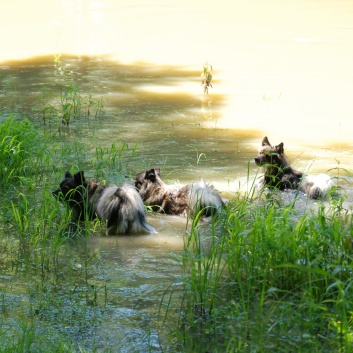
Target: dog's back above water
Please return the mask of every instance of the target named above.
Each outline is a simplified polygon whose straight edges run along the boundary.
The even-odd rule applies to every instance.
[[[77,221],[87,218],[90,220],[97,218],[107,222],[107,234],[125,234],[148,233],[155,232],[154,228],[145,221],[146,212],[145,207],[137,190],[133,186],[126,184],[122,186],[111,185],[107,185],[96,180],[86,180],[83,170],[73,175],[67,171],[58,189],[53,191],[53,195],[57,197],[68,205],[72,209],[74,218]]]
[[[139,191],[145,205],[150,206],[155,212],[161,212],[172,215],[187,215],[194,216],[201,211],[204,218],[220,211],[224,206],[220,193],[211,185],[201,182],[185,185],[180,187],[175,185],[168,185],[162,180],[161,175],[160,168],[156,167],[136,175],[133,184]]]
[[[325,174],[319,174],[315,176],[311,175],[306,175],[299,171],[294,169],[291,167],[287,158],[284,153],[284,146],[283,142],[276,146],[271,145],[267,137],[264,137],[257,157],[254,158],[255,162],[258,166],[263,167],[265,172],[260,184],[261,187],[270,187],[280,189],[278,190],[292,189],[301,191],[314,199],[323,197],[330,191],[333,186],[332,180],[330,176]]]

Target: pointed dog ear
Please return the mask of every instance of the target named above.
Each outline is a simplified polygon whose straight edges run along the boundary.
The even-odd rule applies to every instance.
[[[79,171],[81,172],[76,173],[73,177],[75,181],[75,182],[77,185],[81,185],[85,182],[84,171]]]
[[[156,177],[155,169],[151,169],[147,171],[146,171],[145,175],[145,179],[149,180],[153,182],[155,181]]]
[[[146,179],[151,181],[152,182],[156,182],[157,178],[160,178],[160,168],[158,167],[154,168],[153,168],[148,171],[146,171],[146,175],[145,177]]]
[[[280,144],[276,146],[276,149],[279,154],[283,154],[284,152],[284,146],[283,142],[281,143]]]
[[[265,136],[262,141],[262,146],[271,146],[271,145],[267,137],[268,136]]]
[[[135,177],[135,183],[138,182],[142,184],[146,177],[146,172],[142,172],[138,174]]]
[[[72,174],[68,171],[66,171],[65,176],[65,178],[70,179],[74,178],[73,177]]]

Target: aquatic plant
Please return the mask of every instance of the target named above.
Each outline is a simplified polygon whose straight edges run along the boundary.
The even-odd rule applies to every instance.
[[[81,144],[65,138],[65,143],[56,143],[54,136],[44,134],[28,121],[10,118],[3,120],[0,126],[0,137],[3,143],[0,153],[2,183],[0,209],[0,233],[2,273],[9,285],[3,286],[0,292],[0,312],[2,323],[0,334],[0,352],[46,352],[50,351],[63,352],[90,352],[95,350],[96,343],[92,340],[90,349],[86,350],[87,346],[84,339],[72,343],[73,332],[83,332],[79,335],[90,337],[92,329],[98,327],[108,301],[109,289],[105,280],[92,276],[92,272],[100,261],[100,255],[92,251],[89,245],[89,240],[93,233],[104,234],[100,223],[84,221],[79,227],[71,222],[71,214],[60,202],[55,200],[51,192],[61,178],[63,168],[74,162],[90,165],[92,156],[88,157]],[[119,164],[125,147],[113,146],[110,151],[109,164],[113,170],[113,163]],[[106,167],[105,161],[101,166]]]
[[[89,118],[93,115],[94,118],[100,118],[105,114],[103,98],[97,100],[93,99],[91,94],[84,96],[80,93],[80,89],[76,86],[75,86],[73,82],[69,82],[61,91],[59,108],[56,114],[59,117],[61,117],[61,124],[68,126],[72,120],[77,119],[84,117]],[[95,110],[92,115],[92,109],[96,109]]]
[[[92,166],[94,170],[94,177],[98,179],[102,178],[107,176],[105,171],[108,171],[109,177],[125,175],[123,171],[127,169],[131,161],[135,156],[137,152],[138,144],[137,144],[130,150],[128,145],[125,141],[119,145],[112,143],[110,147],[105,147],[97,146],[95,149],[95,158],[92,159]]]
[[[8,92],[9,91],[14,88],[13,85],[10,80],[5,79],[1,79],[0,82],[0,94],[6,96]],[[3,75],[0,75],[0,79],[2,76]]]
[[[212,65],[210,65],[207,61],[203,66],[203,71],[201,74],[201,84],[203,88],[204,94],[208,94],[208,91],[209,87],[212,87],[211,80],[212,82],[212,72],[213,70]]]
[[[291,204],[285,205],[260,195],[261,199],[255,199],[251,189],[247,195],[238,195],[229,203],[221,221],[214,221],[210,227],[201,226],[196,220],[192,223],[190,233],[185,242],[183,258],[183,290],[169,290],[164,299],[168,301],[164,322],[168,319],[168,313],[180,311],[178,327],[171,331],[182,351],[204,352],[203,347],[208,347],[209,351],[241,352],[246,351],[266,352],[270,350],[278,352],[333,351],[345,352],[350,349],[353,339],[352,307],[353,303],[351,230],[342,219],[342,210],[335,202],[332,208],[320,205],[317,211],[301,214]],[[180,305],[179,309],[172,306],[174,302]]]
[[[205,159],[206,161],[207,157],[206,154],[202,152],[200,153],[196,150],[195,149],[196,153],[196,158],[197,158],[196,162],[198,166],[200,164],[202,159]]]
[[[39,133],[34,126],[27,119],[21,120],[10,117],[0,122],[0,175],[2,188],[6,188],[9,184],[13,184],[21,182],[30,181],[30,176],[39,175],[43,172],[44,167],[50,158],[48,154],[48,140]]]
[[[59,132],[62,124],[63,125],[67,126],[75,120],[84,118],[87,119],[92,118],[96,119],[103,118],[105,114],[105,103],[103,97],[99,98],[94,98],[92,94],[82,94],[80,88],[71,81],[69,81],[65,84],[60,86],[60,94],[59,99],[53,97],[53,90],[46,88],[42,88],[38,97],[38,104],[37,104],[31,108],[33,117],[36,118],[40,117],[42,120],[44,125],[53,125],[59,128]]]
[[[64,77],[66,81],[67,80],[70,79],[73,73],[73,71],[69,69],[69,64],[68,64],[61,60],[62,55],[60,54],[54,54],[54,75],[57,77]]]
[[[97,99],[93,98],[91,94],[82,94],[80,89],[74,82],[72,76],[72,72],[69,68],[68,64],[65,64],[61,59],[61,55],[54,55],[54,60],[55,76],[60,77],[60,81],[54,86],[59,89],[59,103],[55,95],[55,90],[45,87],[40,90],[40,94],[38,100],[38,104],[32,107],[32,113],[35,117],[38,113],[42,119],[44,124],[51,124],[53,123],[58,126],[60,131],[60,124],[68,126],[73,120],[85,117],[88,118],[92,116],[96,118],[102,117],[105,112],[105,107],[103,98]],[[63,78],[63,84],[61,82]]]

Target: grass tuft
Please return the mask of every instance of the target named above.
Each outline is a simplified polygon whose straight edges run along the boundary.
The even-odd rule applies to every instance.
[[[206,230],[200,226],[198,220],[193,222],[189,236],[185,240],[183,259],[183,291],[170,291],[167,313],[173,314],[173,303],[179,306],[179,325],[174,334],[182,351],[206,352],[205,347],[208,351],[243,352],[305,352],[309,351],[332,352],[347,352],[351,347],[353,335],[353,297],[351,229],[342,220],[342,202],[336,199],[328,209],[322,203],[316,211],[299,214],[292,203],[285,206],[269,197],[256,199],[251,189],[249,194],[237,197],[229,203],[223,217]]]

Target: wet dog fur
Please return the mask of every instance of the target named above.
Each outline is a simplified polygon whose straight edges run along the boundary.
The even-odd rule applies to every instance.
[[[168,185],[162,180],[160,168],[156,167],[136,175],[133,184],[139,191],[145,205],[150,207],[157,212],[173,215],[189,215],[193,217],[202,210],[202,216],[207,217],[221,210],[225,206],[219,193],[214,187],[203,182],[195,183],[179,187],[174,185]]]
[[[284,146],[283,142],[276,146],[271,146],[271,145],[267,137],[264,137],[257,157],[255,157],[255,163],[259,166],[265,169],[264,175],[260,183],[260,187],[264,187],[275,188],[280,190],[291,189],[299,190],[306,194],[311,198],[316,199],[322,197],[327,194],[333,185],[330,177],[325,174],[320,174],[316,176],[308,176],[299,171],[294,169],[290,166],[287,158],[284,153]]]
[[[89,220],[93,220],[97,218],[107,222],[107,234],[148,233],[155,232],[154,228],[147,223],[145,219],[146,212],[145,207],[139,194],[135,187],[125,184],[121,187],[114,185],[107,185],[96,180],[86,180],[83,170],[73,175],[69,172],[66,172],[64,178],[60,184],[59,188],[53,191],[53,195],[63,201],[72,209],[74,221],[83,221],[87,216]]]

